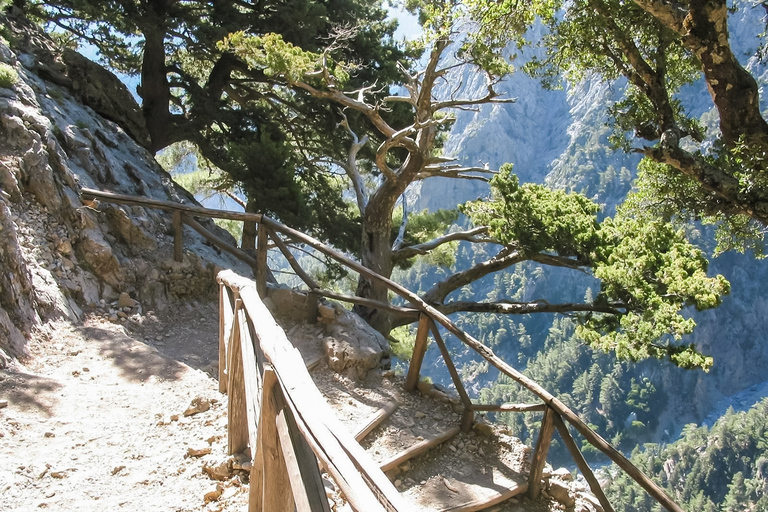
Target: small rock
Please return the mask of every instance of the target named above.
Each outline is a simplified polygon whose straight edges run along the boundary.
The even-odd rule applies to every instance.
[[[218,483],[214,489],[208,492],[204,495],[204,499],[205,503],[209,503],[218,500],[221,496],[224,490],[222,484]]]
[[[206,447],[197,448],[189,447],[187,451],[187,456],[192,457],[200,457],[211,453],[211,447],[210,446]]]
[[[228,480],[232,475],[228,462],[223,462],[219,464],[214,466],[204,465],[203,470],[209,477],[215,480],[224,481]]]
[[[45,432],[44,435],[45,438],[51,438],[55,437],[55,433],[48,431],[49,432]]]
[[[175,415],[171,415],[170,418],[171,421],[178,421],[179,419],[179,415],[177,414],[173,414]]]
[[[414,415],[414,417],[418,419],[422,419],[426,417],[426,414],[421,411],[417,411]]]
[[[119,296],[117,305],[119,309],[128,308],[132,308],[136,306],[137,302],[131,298],[129,294],[123,291]]]
[[[418,390],[424,395],[429,396],[433,389],[433,385],[431,383],[424,381],[419,381],[417,385]]]
[[[197,397],[192,400],[191,405],[183,414],[185,417],[207,411],[210,409],[210,401],[201,397]]]
[[[551,497],[555,500],[561,503],[567,507],[573,507],[575,503],[575,499],[570,494],[567,484],[554,479],[549,480],[549,486],[548,490]]]
[[[565,468],[558,468],[552,472],[552,477],[556,477],[565,482],[569,482],[573,480],[573,476],[569,470]]]
[[[493,435],[493,430],[492,426],[486,423],[482,422],[478,422],[474,424],[473,429],[480,434],[484,436],[489,437]]]
[[[318,305],[318,321],[322,323],[330,323],[334,321],[336,316],[334,309],[330,307],[323,305]]]
[[[52,471],[54,472],[50,472],[50,474],[52,478],[61,479],[65,478],[67,475],[66,476],[66,471]]]
[[[1,400],[0,401],[0,409],[2,409],[8,407],[9,401],[5,399]]]

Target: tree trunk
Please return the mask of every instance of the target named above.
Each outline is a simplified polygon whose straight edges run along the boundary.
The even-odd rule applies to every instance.
[[[244,221],[243,225],[241,249],[252,255],[256,255],[257,224],[253,221]],[[255,201],[249,199],[246,205],[245,211],[248,213],[257,213],[257,205]]]
[[[144,53],[142,64],[140,94],[142,98],[142,109],[151,141],[150,151],[156,152],[167,146],[174,130],[171,129],[172,119],[169,111],[171,94],[166,71],[164,40],[166,33],[161,23],[146,23],[143,33],[145,38]]]
[[[728,39],[728,27],[727,23],[728,11],[725,0],[697,0],[692,2],[690,11],[683,24],[688,33],[683,39],[686,46],[694,52],[701,61],[708,88],[720,115],[720,126],[723,137],[729,146],[733,146],[741,135],[746,135],[749,142],[755,142],[755,137],[764,138],[768,135],[768,125],[760,113],[758,85],[752,75],[741,66],[732,52]]]

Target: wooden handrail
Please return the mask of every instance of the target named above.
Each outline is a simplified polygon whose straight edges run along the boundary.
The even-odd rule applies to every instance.
[[[272,368],[279,384],[286,408],[290,409],[297,430],[327,470],[332,475],[354,509],[361,512],[374,511],[404,512],[408,510],[398,492],[376,464],[335,417],[306,370],[301,354],[288,340],[284,332],[276,323],[259,296],[254,281],[239,276],[229,269],[218,273],[217,279],[221,285],[233,290],[247,315],[248,331],[253,330],[255,337],[254,342]],[[233,332],[238,328],[236,323]]]
[[[105,192],[83,188],[80,195],[87,200],[97,199],[115,203],[139,205],[171,211],[181,211],[192,215],[257,222],[261,232],[266,235],[267,229],[289,236],[292,240],[301,242],[323,253],[368,279],[377,281],[407,301],[428,320],[438,324],[474,350],[500,371],[514,380],[540,398],[547,407],[570,423],[587,441],[607,456],[647,491],[654,499],[671,512],[684,512],[662,488],[631,463],[626,457],[592,429],[567,406],[537,383],[514,368],[496,355],[491,349],[460,329],[447,316],[406,288],[385,277],[378,274],[310,236],[282,224],[264,215],[209,209],[165,201]],[[257,258],[257,285],[263,293],[265,286],[266,236],[260,236],[261,241]],[[415,387],[414,378],[418,380],[418,366],[413,373],[410,368],[406,385]],[[234,291],[240,290],[235,280],[230,285]],[[322,290],[313,289],[313,293],[328,294]],[[479,410],[470,405],[466,411]],[[368,299],[354,298],[364,302]]]

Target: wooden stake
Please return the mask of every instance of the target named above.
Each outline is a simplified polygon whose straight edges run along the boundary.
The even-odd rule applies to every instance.
[[[424,314],[420,314],[416,338],[413,352],[409,367],[405,385],[405,390],[410,391],[415,390],[419,380],[419,373],[426,352],[429,329],[429,317]]]
[[[238,320],[238,313],[242,307],[241,301],[237,299],[235,305],[235,313],[231,337],[230,337],[228,354],[229,358],[228,366],[228,454],[232,455],[245,451],[248,447],[249,438],[248,433],[248,422],[243,363],[240,346],[241,342],[240,338],[241,326]]]
[[[431,330],[456,389],[459,394],[465,409],[462,417],[461,428],[462,432],[469,432],[472,428],[474,421],[474,413],[472,409],[472,403],[463,385],[442,337],[434,321],[430,317],[429,321]]]
[[[533,499],[537,499],[541,491],[541,484],[543,472],[554,429],[553,418],[552,420],[553,412],[549,407],[544,410],[544,415],[542,419],[541,427],[534,452],[529,478],[527,495]]]
[[[258,228],[258,241],[256,259],[256,284],[257,292],[262,299],[266,296],[266,287],[268,268],[267,263],[268,241],[268,232],[267,228],[263,223],[259,223]]]

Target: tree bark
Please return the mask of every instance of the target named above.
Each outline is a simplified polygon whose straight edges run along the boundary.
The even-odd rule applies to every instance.
[[[165,26],[155,20],[151,20],[142,28],[145,40],[141,74],[140,96],[142,97],[142,109],[151,141],[150,151],[156,152],[170,144],[168,141],[172,134],[171,125],[171,114],[169,110],[171,98],[170,86],[167,76],[164,41],[166,34]],[[154,15],[160,17],[160,12]]]

